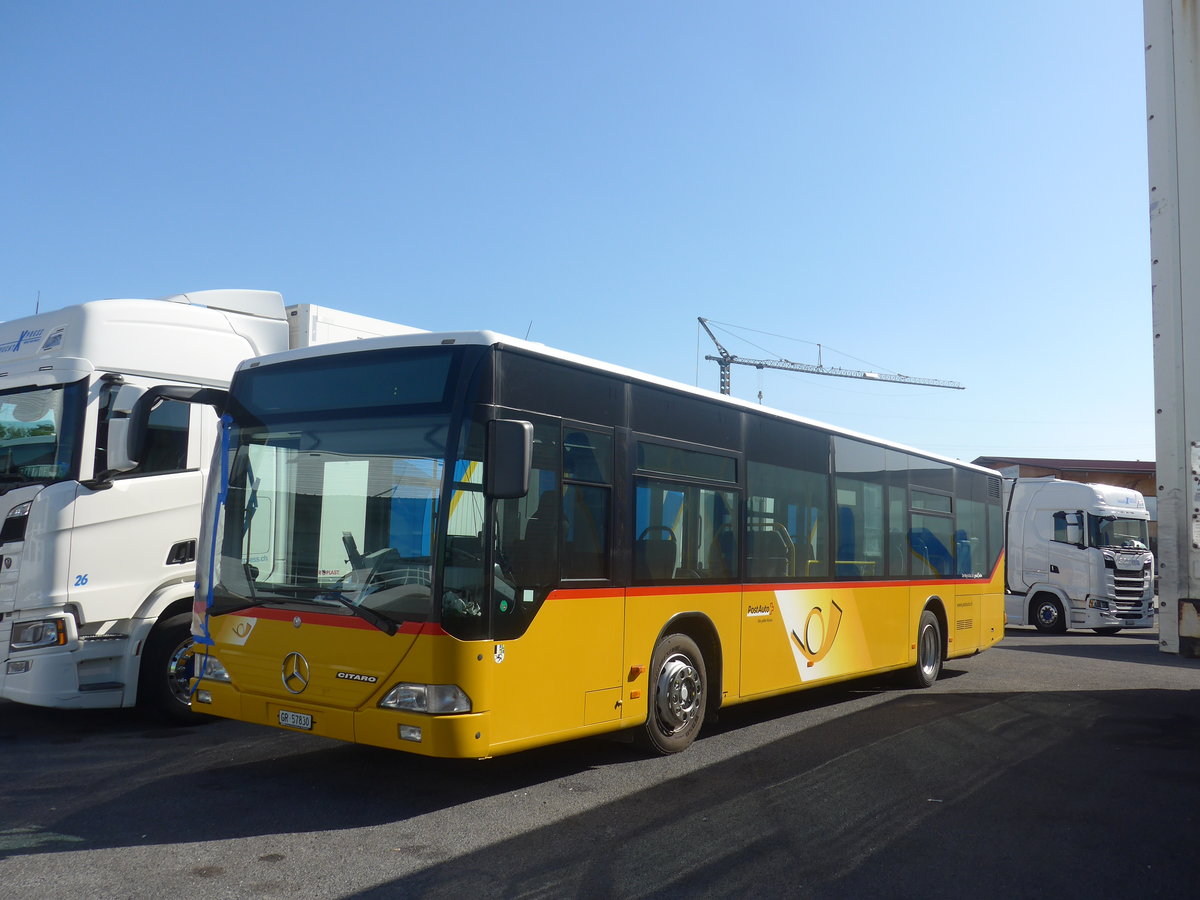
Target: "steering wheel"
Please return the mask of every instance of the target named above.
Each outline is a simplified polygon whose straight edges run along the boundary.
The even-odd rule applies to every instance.
[[[647,539],[647,536],[653,533],[664,533],[668,541],[673,543],[676,542],[676,535],[670,527],[663,525],[649,525],[639,535],[637,540],[641,541]]]

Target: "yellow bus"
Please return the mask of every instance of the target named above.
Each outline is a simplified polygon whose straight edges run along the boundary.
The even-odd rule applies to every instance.
[[[679,384],[488,332],[401,335],[289,352],[242,364],[223,404],[223,439],[206,509],[193,628],[197,647],[192,707],[210,714],[431,756],[483,758],[570,739],[627,729],[652,752],[673,753],[690,746],[710,714],[724,706],[888,670],[907,670],[912,685],[930,686],[947,659],[975,654],[1004,635],[1001,479],[995,473]]]

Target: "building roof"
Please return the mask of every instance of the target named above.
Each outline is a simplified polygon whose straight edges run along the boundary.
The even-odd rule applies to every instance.
[[[1010,465],[1029,466],[1064,471],[1137,473],[1154,474],[1156,467],[1155,461],[1096,460],[1047,458],[980,456],[973,461],[975,465],[993,468]]]

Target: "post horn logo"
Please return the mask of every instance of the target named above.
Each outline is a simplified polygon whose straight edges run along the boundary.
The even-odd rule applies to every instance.
[[[803,638],[793,630],[791,636],[807,660],[807,666],[811,667],[822,660],[829,652],[836,638],[844,612],[836,603],[831,601],[828,627],[826,624],[824,615],[819,607],[813,607],[806,618]]]

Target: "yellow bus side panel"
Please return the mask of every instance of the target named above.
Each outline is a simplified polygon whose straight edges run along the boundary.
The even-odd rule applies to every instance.
[[[500,745],[510,741],[536,739],[619,719],[622,713],[618,703],[623,682],[622,634],[625,626],[623,590],[610,593],[563,591],[554,593],[542,606],[527,632],[518,639],[495,642],[492,743]]]
[[[852,674],[902,665],[907,657],[908,591],[905,585],[874,585],[860,588],[835,588],[823,587],[746,591],[742,632],[743,647],[742,698],[746,698]]]

